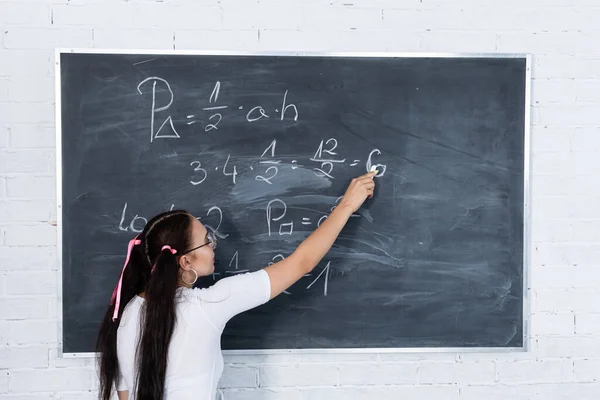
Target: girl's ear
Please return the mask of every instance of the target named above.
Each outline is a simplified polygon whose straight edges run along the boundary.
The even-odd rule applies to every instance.
[[[181,256],[179,260],[179,265],[182,269],[186,270],[190,268],[191,262],[188,256],[186,255],[182,256]]]

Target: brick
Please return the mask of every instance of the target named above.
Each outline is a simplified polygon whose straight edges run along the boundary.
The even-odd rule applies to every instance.
[[[526,4],[530,7],[533,6],[541,6],[545,8],[550,7],[558,7],[573,6],[575,1],[576,0],[528,0]],[[494,0],[494,5],[507,6],[513,6],[520,7],[524,4],[518,0]]]
[[[533,265],[580,265],[582,266],[597,265],[600,258],[600,247],[592,243],[537,243],[533,246],[532,259]]]
[[[600,279],[600,267],[598,265],[589,267],[579,266],[575,267],[571,266],[561,266],[557,267],[553,266],[532,267],[532,287],[538,290],[557,288],[597,288],[597,283]]]
[[[91,388],[91,371],[84,369],[68,369],[50,369],[22,371],[16,371],[11,373],[11,390],[16,392],[21,391],[31,392],[54,391],[58,390],[63,391],[88,390]],[[35,385],[31,384],[35,381]]]
[[[50,270],[52,264],[51,260],[55,257],[56,253],[49,247],[0,247],[0,270],[9,271],[36,270]]]
[[[56,198],[56,181],[55,177],[43,176],[24,175],[20,176],[8,177],[6,179],[7,197],[13,197],[40,198]]]
[[[596,185],[592,184],[589,175],[576,175],[566,182],[571,193],[575,195],[581,195],[586,194],[592,196],[600,197],[600,185]]]
[[[595,79],[600,78],[600,58],[596,57],[598,55],[587,57],[584,55],[577,55],[574,65],[575,71],[575,77],[582,79]]]
[[[2,400],[46,400],[50,399],[55,400],[51,397],[51,393],[32,394],[30,393],[24,394],[20,393],[22,394],[9,394],[1,395],[0,398]]]
[[[28,298],[3,298],[0,304],[0,318],[8,320],[40,319],[46,319],[51,317],[50,312],[50,303],[49,299],[39,298],[32,299]],[[6,287],[4,290],[4,294],[8,294]],[[56,290],[56,285],[53,285],[55,292]]]
[[[52,295],[56,294],[57,286],[56,282],[57,278],[55,271],[27,271],[25,272],[6,272],[6,276],[4,278],[4,293],[11,296],[20,295]],[[39,300],[43,302],[45,300],[41,299]]]
[[[573,313],[561,313],[561,314],[549,312],[537,313],[531,316],[531,325],[532,335],[536,336],[545,335],[543,336],[554,335],[565,336],[570,335],[574,335],[575,331],[575,317]]]
[[[229,354],[225,353],[227,354],[223,354],[225,364],[281,364],[298,363],[299,355],[297,354]]]
[[[534,102],[538,102],[543,104],[552,103],[574,103],[576,99],[576,94],[575,81],[572,79],[561,79],[554,78],[550,79],[534,79],[532,82],[532,98]]]
[[[55,171],[55,160],[54,155],[50,151],[40,150],[19,150],[17,151],[0,151],[0,174],[13,173],[50,173]]]
[[[313,400],[319,400],[323,399],[332,400],[357,400],[390,399],[415,400],[432,399],[457,400],[460,398],[458,387],[453,385],[423,385],[419,386],[405,385],[387,385],[383,386],[359,387],[361,386],[337,387],[307,388],[302,390],[303,395],[302,399]],[[287,400],[287,396],[282,398]]]
[[[590,220],[588,221],[571,221],[570,225],[571,227],[571,236],[570,240],[574,242],[600,242],[600,220]]]
[[[29,49],[70,48],[88,48],[92,46],[92,31],[90,28],[66,27],[50,29],[34,28],[12,26],[7,28],[4,39],[4,46],[9,49],[20,49],[24,50]]]
[[[56,321],[34,320],[25,320],[23,321],[0,321],[2,334],[0,334],[0,343],[7,343],[8,345],[53,343],[57,341],[58,333],[58,326]]]
[[[108,6],[102,2],[92,3],[92,2],[77,4],[70,3],[62,5],[53,5],[52,9],[54,25],[58,27],[90,27],[125,28],[131,28],[136,16],[133,2],[113,2]]]
[[[569,191],[569,180],[563,175],[538,175],[533,179],[531,181],[531,193],[538,201],[542,199],[552,198],[548,196],[568,195]]]
[[[456,30],[440,31],[427,31],[421,34],[420,50],[428,52],[490,52],[495,51],[496,45],[496,35],[494,32],[480,31],[460,31]]]
[[[530,287],[537,289],[562,288],[568,288],[573,286],[573,271],[575,267],[569,266],[533,266],[531,269],[531,278]]]
[[[596,127],[587,127],[583,128],[577,128],[573,129],[571,140],[571,147],[573,151],[586,151],[600,152],[600,129]]]
[[[538,221],[532,228],[532,242],[567,242],[571,240],[571,224],[567,221]]]
[[[534,124],[540,124],[552,126],[583,126],[587,125],[600,126],[600,116],[596,111],[596,104],[583,103],[578,104],[563,104],[557,105],[551,104],[538,107],[534,107],[533,118]]]
[[[66,393],[62,393],[60,396],[60,400],[96,400],[100,397],[98,397],[98,392],[96,391],[86,391],[88,392]]]
[[[0,78],[0,101],[4,102],[9,100],[9,88],[10,82],[8,78]]]
[[[572,164],[576,158],[575,154],[573,154],[562,152],[543,152],[534,154],[531,158],[532,162],[532,174],[536,177],[540,175],[558,175],[562,173],[569,174],[572,170]]]
[[[535,297],[534,306],[536,312],[563,312],[576,311],[593,312],[597,309],[596,305],[600,300],[600,289],[573,288],[561,289],[535,290]]]
[[[5,102],[0,104],[0,122],[9,123],[29,123],[33,122],[42,123],[54,123],[54,105],[50,102]]]
[[[322,31],[260,30],[260,37],[259,44],[261,49],[273,51],[283,47],[292,51],[318,51],[322,52],[347,51],[352,51],[358,47],[368,48],[372,51],[418,51],[421,39],[416,32],[410,32],[400,37],[392,36],[383,31],[343,30],[337,31],[326,40],[321,40],[325,36],[329,36],[328,32]]]
[[[572,168],[575,175],[593,175],[600,166],[600,152],[577,152],[577,157],[573,159],[573,164]]]
[[[154,29],[146,30],[142,29],[136,30],[131,29],[127,30],[117,30],[102,27],[104,28],[93,29],[93,47],[98,48],[109,48],[118,42],[120,48],[163,49],[174,49],[174,35],[173,30],[163,29]]]
[[[418,381],[417,373],[418,363],[414,362],[412,363],[382,363],[378,364],[370,363],[345,363],[339,364],[340,385],[379,385],[416,384]]]
[[[0,371],[0,393],[7,393],[9,389],[9,372],[5,371]]]
[[[575,333],[579,335],[600,335],[600,314],[577,313],[575,317]]]
[[[224,30],[220,31],[214,30],[183,30],[177,29],[174,34],[175,38],[175,49],[193,49],[218,50],[223,48],[223,43],[229,43],[229,49],[234,50],[242,51],[240,50],[250,51],[257,48],[258,40],[258,32],[254,30],[242,30],[228,31]]]
[[[545,152],[563,152],[571,149],[571,140],[574,132],[574,128],[568,127],[547,127],[537,126],[533,128],[531,135],[532,148],[534,155],[534,159],[538,153]]]
[[[219,387],[226,388],[253,388],[258,387],[258,368],[230,365],[226,365],[224,369],[222,377],[219,383]]]
[[[302,7],[300,2],[294,3],[281,3],[275,2],[265,3],[261,2],[251,6],[240,6],[222,7],[222,29],[229,30],[245,30],[268,29],[294,30],[299,28],[302,24]],[[210,28],[208,27],[203,26],[204,29]]]
[[[509,362],[505,363],[501,362],[497,363],[498,382],[502,383],[506,383],[521,382],[519,383],[532,382],[540,383],[545,382],[549,383],[556,382],[568,382],[573,380],[573,364],[571,360],[537,360],[533,361]]]
[[[48,365],[48,346],[0,346],[0,369],[15,368],[46,368]]]
[[[578,359],[574,360],[574,380],[577,382],[596,382],[600,381],[600,358],[593,359]]]
[[[223,29],[228,29],[223,20],[223,13],[229,8],[225,5],[217,6],[216,2],[212,5],[188,2],[183,5],[172,4],[171,2],[138,2],[133,4],[134,10],[134,17],[130,27],[133,28],[146,29],[149,27],[161,29],[212,29],[216,30]],[[235,10],[239,15],[251,17],[243,7],[237,6]],[[235,29],[244,29],[243,26],[236,26]],[[274,11],[278,5],[272,3]],[[259,3],[256,7],[260,7]]]
[[[481,30],[496,31],[501,30],[508,31],[521,29],[524,23],[535,18],[535,8],[521,6],[517,9],[513,7],[494,7],[494,18],[489,18],[489,8],[476,6],[468,7],[456,7],[455,4],[448,3],[441,7],[426,9],[419,12],[415,12],[411,10],[410,14],[416,19],[420,21],[422,28],[433,31],[459,30],[468,31],[477,31]],[[390,25],[391,28],[402,29],[398,26]],[[413,26],[409,24],[413,29],[418,29],[418,26]],[[538,16],[540,12],[538,7],[537,9]]]
[[[600,357],[600,337],[590,337],[576,336],[574,337],[541,337],[536,340],[536,347],[539,357],[552,357],[556,358],[565,357]]]
[[[369,28],[367,29],[381,28],[383,24],[382,19],[382,12],[378,9],[350,7],[338,7],[329,5],[329,3],[306,3],[302,5],[302,23],[304,28],[321,28],[326,27],[329,29],[350,29]]]
[[[52,203],[48,200],[7,200],[5,201],[0,201],[0,220],[8,222],[37,222],[48,221],[51,214]]]
[[[593,103],[598,101],[597,93],[600,93],[600,81],[596,79],[594,80],[578,80],[574,83],[575,101],[580,102],[591,102]]]
[[[9,143],[11,148],[56,148],[56,127],[52,125],[40,124],[13,124],[10,128],[10,139]]]
[[[460,387],[460,400],[505,400],[509,399],[514,400],[534,400],[536,395],[536,385],[501,385],[470,385]]]
[[[326,385],[337,385],[339,381],[339,374],[335,365],[329,364],[320,364],[315,363],[311,364],[287,365],[270,365],[260,366],[259,371],[259,387],[282,386],[303,386]]]
[[[4,126],[0,125],[0,149],[6,149],[8,146],[9,130],[8,126]]]
[[[594,35],[587,32],[569,31],[562,32],[556,30],[536,32],[532,31],[514,30],[516,31],[498,32],[497,51],[503,53],[507,52],[512,53],[525,53],[530,52],[532,47],[536,49],[536,54],[555,54],[564,55],[597,54],[597,50],[598,44],[594,42]]]
[[[537,395],[536,399],[543,400],[561,400],[566,399],[589,400],[597,400],[600,389],[600,385],[595,383],[588,384],[582,383],[562,383],[558,384],[544,384],[538,385],[536,391]]]
[[[578,61],[577,57],[573,55],[549,54],[536,54],[536,56],[532,61],[533,65],[532,69],[534,74],[537,79],[554,78],[573,78],[580,77]]]
[[[57,242],[57,234],[56,227],[49,225],[15,225],[5,227],[5,244],[9,246],[55,246]]]
[[[531,210],[531,214],[534,224],[540,221],[569,218],[573,216],[572,204],[572,198],[566,195],[538,196],[536,192],[532,202],[534,205]],[[535,177],[534,182],[539,178]],[[551,181],[555,182],[557,180],[554,179]]]
[[[44,4],[37,4],[33,6],[24,2],[4,2],[0,4],[0,15],[2,15],[3,23],[7,25],[18,25],[41,26],[50,26],[51,21],[50,8]]]
[[[436,386],[432,385],[418,386],[402,385],[398,386],[387,385],[385,386],[375,386],[363,387],[359,386],[341,387],[321,387],[293,388],[275,388],[251,390],[241,389],[223,389],[223,398],[229,400],[252,400],[256,399],[273,400],[283,399],[288,400],[357,400],[390,399],[416,400],[433,399],[458,400],[460,398],[458,387],[451,385]]]
[[[55,80],[53,77],[44,75],[45,76],[21,76],[11,77],[7,89],[11,101],[22,102],[53,102],[55,99]]]
[[[493,383],[495,379],[495,371],[494,363],[485,361],[479,362],[457,362],[453,363],[439,362],[432,362],[422,361],[419,365],[418,375],[420,384],[464,384],[469,383],[476,384]]]
[[[24,77],[34,77],[39,78],[52,75],[54,70],[53,58],[54,52],[48,49],[42,50],[27,50],[5,49],[0,48],[0,59],[4,61],[0,65],[0,76],[8,76],[12,79]]]
[[[576,219],[600,218],[600,197],[596,196],[577,196],[575,195],[570,198],[570,202],[572,209],[572,217]]]

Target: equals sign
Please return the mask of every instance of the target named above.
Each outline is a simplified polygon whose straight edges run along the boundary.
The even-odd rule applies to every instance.
[[[195,117],[195,115],[189,115],[185,118],[190,119]],[[188,122],[187,125],[191,125],[197,122],[198,121],[190,121],[192,122]]]
[[[354,166],[359,165],[357,164],[361,161],[359,160],[353,160],[355,161],[351,164],[350,165],[350,166]]]
[[[311,218],[303,218],[302,224],[305,225],[309,225],[311,224],[310,219]]]

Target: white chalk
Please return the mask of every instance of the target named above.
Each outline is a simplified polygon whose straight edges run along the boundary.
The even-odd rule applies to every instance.
[[[378,173],[376,166],[372,166],[370,169],[370,172],[374,172]]]

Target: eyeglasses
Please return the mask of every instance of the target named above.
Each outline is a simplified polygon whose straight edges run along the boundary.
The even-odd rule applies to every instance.
[[[204,244],[191,249],[180,254],[184,255],[195,250],[203,247],[207,245],[212,249],[216,249],[217,245],[217,239],[213,232],[209,231],[207,237],[208,235],[208,242]]]

